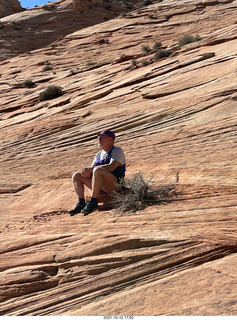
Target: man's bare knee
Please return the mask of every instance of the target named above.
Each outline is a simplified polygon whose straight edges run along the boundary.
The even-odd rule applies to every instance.
[[[106,171],[106,169],[102,168],[98,166],[99,167],[95,167],[93,170],[93,176],[95,176],[99,174],[104,174],[102,173]]]
[[[73,182],[76,181],[80,180],[81,175],[82,177],[81,173],[75,172],[72,176],[72,180]]]

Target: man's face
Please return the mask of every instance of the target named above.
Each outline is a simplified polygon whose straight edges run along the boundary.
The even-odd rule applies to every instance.
[[[114,140],[110,137],[106,135],[99,135],[98,138],[98,147],[99,145],[102,149],[107,150],[111,148],[113,146]]]

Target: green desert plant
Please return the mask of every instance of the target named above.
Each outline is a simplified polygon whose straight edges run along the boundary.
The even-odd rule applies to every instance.
[[[8,22],[10,23],[8,24],[10,27],[14,27],[15,26],[15,22],[14,21],[10,21],[12,22]]]
[[[96,62],[90,61],[92,62],[88,62],[87,65],[89,67],[95,66],[96,64]]]
[[[180,47],[186,44],[194,42],[199,41],[202,39],[199,35],[194,36],[190,35],[184,35],[180,40],[179,38],[179,43],[178,41]]]
[[[23,87],[26,88],[31,88],[35,87],[35,82],[31,81],[33,80],[27,79],[29,80],[25,80],[23,83]]]
[[[42,72],[47,72],[45,71],[53,70],[53,67],[51,66],[51,62],[47,61],[43,64],[45,65],[42,70]]]
[[[148,45],[142,45],[141,49],[142,49],[143,54],[148,54],[151,50],[150,46]]]
[[[157,51],[154,56],[154,61],[157,61],[162,58],[170,56],[173,52],[172,50],[162,49],[161,49]]]
[[[78,68],[76,69],[70,69],[70,71],[69,75],[74,75],[78,73],[79,73],[79,69]]]
[[[60,86],[50,85],[52,86],[48,86],[44,91],[40,92],[39,97],[39,101],[50,100],[58,97],[62,95],[62,88]]]
[[[137,60],[133,59],[132,58],[131,65],[133,67],[137,67]]]
[[[153,49],[158,49],[162,48],[162,43],[157,41],[156,41],[154,45],[153,44]]]
[[[47,72],[45,71],[53,70],[53,67],[49,65],[47,65],[43,67],[42,72]]]
[[[142,60],[141,62],[142,66],[146,66],[149,65],[149,61],[147,60]]]

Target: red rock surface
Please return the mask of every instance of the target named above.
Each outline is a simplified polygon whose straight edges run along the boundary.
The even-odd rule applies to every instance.
[[[0,19],[0,36],[1,40],[0,53],[0,60],[15,56],[19,54],[41,48],[52,43],[56,41],[73,32],[83,28],[103,22],[116,17],[122,14],[126,15],[130,11],[144,6],[144,0],[93,0],[57,0],[41,6],[36,6],[28,10]],[[12,12],[22,11],[22,9]],[[0,12],[2,11],[0,6]]]
[[[236,263],[237,256],[236,207],[237,203],[236,156],[236,58],[237,46],[236,1],[172,1],[166,0],[138,10],[125,17],[121,17],[77,31],[56,42],[54,47],[49,46],[2,61],[0,65],[0,126],[1,152],[0,197],[1,235],[0,252],[0,315],[68,315],[73,316],[100,315],[146,315],[237,316]],[[120,213],[102,208],[86,217],[79,215],[71,217],[66,213],[77,202],[70,176],[84,165],[89,165],[96,150],[96,133],[104,128],[114,129],[117,136],[116,144],[124,149],[127,159],[127,177],[141,170],[147,179],[153,175],[156,187],[176,182],[178,172],[177,195],[168,201],[160,202],[136,212]],[[163,48],[173,50],[173,55],[155,62],[153,49],[145,56],[141,46],[148,45],[152,48],[156,41],[162,42]],[[39,93],[50,85],[61,85],[64,94],[60,98],[38,102]],[[202,40],[179,47],[178,43],[182,36],[199,34]],[[23,88],[23,82],[30,79],[36,83],[34,88]],[[52,70],[41,72],[46,63]],[[151,63],[145,66],[143,60]]]
[[[19,12],[20,12],[24,9],[21,6],[19,1],[17,0],[0,0],[0,18],[13,14]]]

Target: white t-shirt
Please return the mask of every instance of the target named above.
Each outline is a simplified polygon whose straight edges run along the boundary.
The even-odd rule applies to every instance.
[[[117,161],[122,165],[124,165],[126,162],[125,156],[123,151],[122,148],[118,147],[113,147],[113,149],[111,153],[111,158],[110,163],[112,163],[112,161]],[[100,160],[102,160],[106,158],[111,149],[110,149],[106,151],[104,150],[99,151],[96,155],[92,163],[92,166],[94,166],[96,162],[98,156]]]

